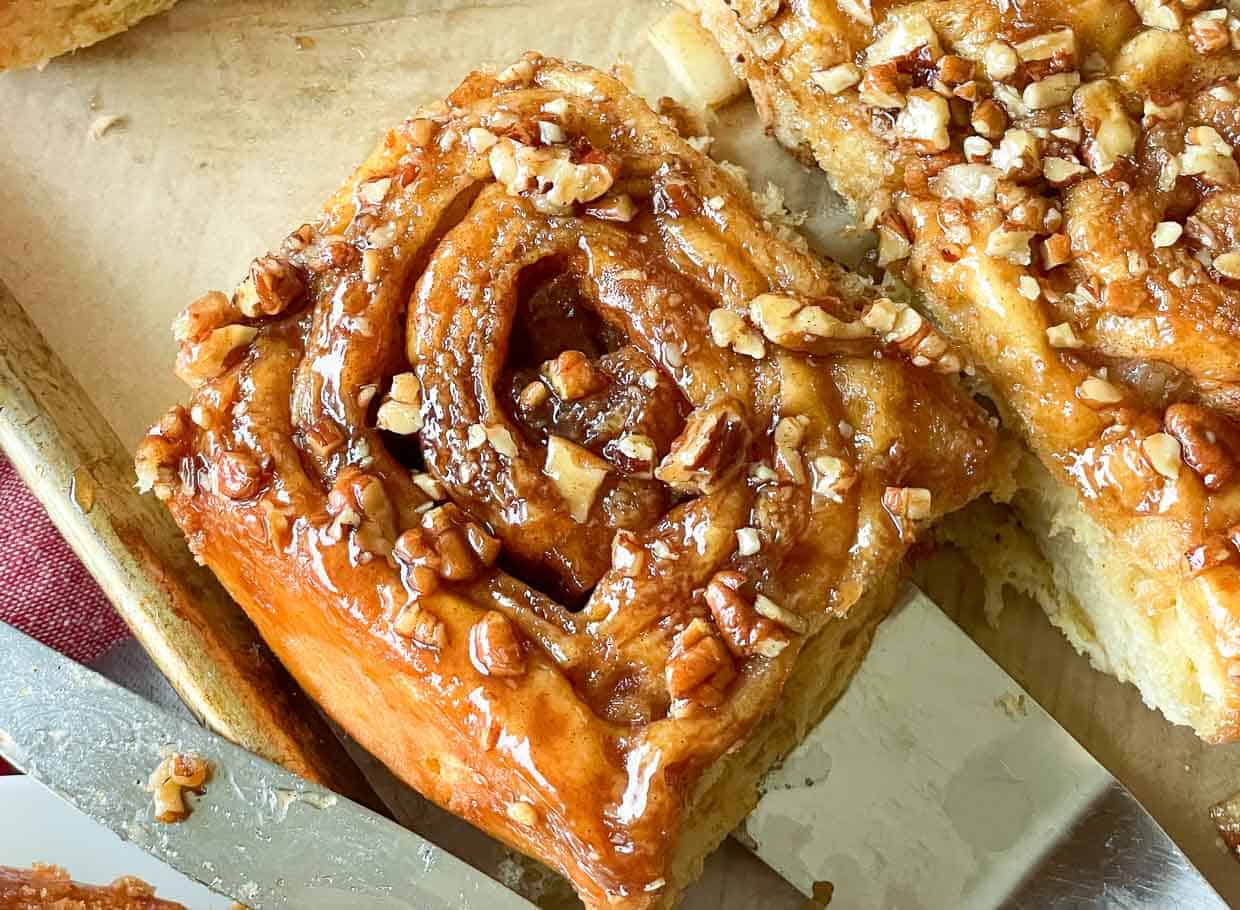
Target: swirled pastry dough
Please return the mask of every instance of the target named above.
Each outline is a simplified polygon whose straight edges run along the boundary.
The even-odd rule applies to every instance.
[[[207,294],[178,321],[179,372],[195,389],[191,407],[173,409],[140,446],[139,480],[167,502],[197,556],[215,571],[305,689],[358,740],[425,795],[569,876],[589,907],[666,907],[752,804],[758,776],[840,692],[888,604],[900,558],[929,522],[971,500],[1009,468],[991,419],[960,389],[955,373],[968,366],[917,312],[783,239],[757,212],[746,189],[613,78],[586,67],[530,55],[498,74],[473,73],[452,96],[393,129],[313,223],[258,260],[234,295]],[[781,716],[781,690],[797,674]]]

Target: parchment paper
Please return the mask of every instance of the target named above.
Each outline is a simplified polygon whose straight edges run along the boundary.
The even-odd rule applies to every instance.
[[[311,215],[386,129],[419,103],[444,95],[476,64],[506,62],[530,48],[602,66],[626,60],[646,97],[679,93],[645,35],[668,7],[654,0],[544,0],[540,2],[380,0],[329,3],[303,0],[184,0],[173,10],[101,45],[51,63],[44,71],[0,74],[0,280],[5,281],[123,439],[136,444],[144,427],[184,392],[172,374],[171,319],[181,307],[209,288],[231,289],[252,258]],[[1207,748],[1143,708],[1135,691],[1090,671],[1034,610],[1015,608],[997,634],[979,621],[980,585],[951,563],[930,576],[930,592],[1144,801],[1226,897],[1240,905],[1240,871],[1215,843],[1205,814],[1209,804],[1240,788],[1240,750]],[[762,135],[744,102],[722,114],[715,154],[746,165],[758,184],[777,177],[794,209],[810,209],[809,232],[820,248],[842,253],[856,250],[855,238],[839,232],[846,220],[820,173],[806,171]],[[714,908],[795,907],[800,902],[770,880],[768,871],[734,846],[715,862],[689,905]],[[499,852],[438,811],[409,800],[407,816],[419,830],[485,867],[496,862]],[[93,139],[111,116],[123,118]],[[882,781],[858,781],[856,786],[881,788]]]

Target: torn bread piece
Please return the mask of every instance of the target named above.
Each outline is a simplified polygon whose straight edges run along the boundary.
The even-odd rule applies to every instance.
[[[83,2],[18,1],[0,4],[0,70],[44,65],[53,58],[76,49],[86,47],[132,27],[143,19],[167,10],[176,0],[87,0]]]

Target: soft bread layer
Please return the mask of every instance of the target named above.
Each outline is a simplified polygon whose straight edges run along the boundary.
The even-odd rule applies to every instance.
[[[760,723],[741,747],[718,761],[702,778],[691,797],[689,813],[672,864],[673,877],[666,890],[666,908],[674,906],[681,892],[700,876],[706,859],[758,804],[761,785],[767,773],[791,751],[826,714],[843,693],[871,645],[877,625],[893,608],[899,588],[899,569],[889,569],[851,609],[847,616],[829,623],[806,644],[788,680],[779,706]]]
[[[82,0],[66,3],[19,2],[0,4],[0,70],[40,65],[59,55],[78,48],[85,47],[132,27],[142,19],[170,8],[176,0]]]
[[[1210,664],[1194,659],[1200,647],[1183,621],[1175,589],[1149,572],[1079,505],[1073,491],[1056,482],[1038,460],[1027,455],[1018,470],[1019,490],[1012,498],[1010,512],[990,503],[978,503],[940,524],[938,535],[962,548],[986,577],[987,614],[994,616],[1002,607],[1003,587],[1012,587],[1039,602],[1050,620],[1094,667],[1138,687],[1146,704],[1162,712],[1171,722],[1192,726],[1206,739],[1216,738],[1230,722],[1229,710],[1210,697]]]

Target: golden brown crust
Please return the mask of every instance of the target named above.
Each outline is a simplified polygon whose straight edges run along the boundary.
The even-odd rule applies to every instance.
[[[746,29],[722,0],[702,0],[700,13],[751,86],[762,113],[785,144],[809,150],[880,238],[878,262],[923,290],[933,319],[976,360],[1021,435],[1131,559],[1146,563],[1160,591],[1137,608],[1162,614],[1188,645],[1206,705],[1192,723],[1206,739],[1227,740],[1240,734],[1240,554],[1232,540],[1240,517],[1240,488],[1234,482],[1240,412],[1240,235],[1240,175],[1234,151],[1240,141],[1240,21],[1219,2],[1067,0],[912,2],[829,1],[787,4],[756,29]]]
[[[141,20],[171,7],[176,0],[32,0],[28,2],[7,2],[0,5],[0,70],[42,65],[52,58],[76,49],[88,46],[127,29]]]
[[[139,480],[167,501],[197,556],[214,570],[308,693],[368,749],[430,798],[569,876],[589,906],[655,907],[670,902],[671,867],[686,801],[704,772],[743,740],[775,702],[807,638],[847,612],[895,564],[923,525],[989,488],[1005,464],[992,422],[947,375],[962,366],[939,335],[912,311],[768,233],[744,189],[610,76],[531,54],[497,76],[475,72],[448,98],[391,131],[320,216],[255,265],[233,298],[214,293],[195,302],[178,323],[179,373],[197,387],[191,410],[174,409],[140,446]]]
[[[72,881],[68,873],[60,867],[36,863],[31,870],[0,866],[0,910],[185,910],[181,904],[156,898],[154,889],[141,880],[131,877],[123,877],[107,886],[86,885]]]

